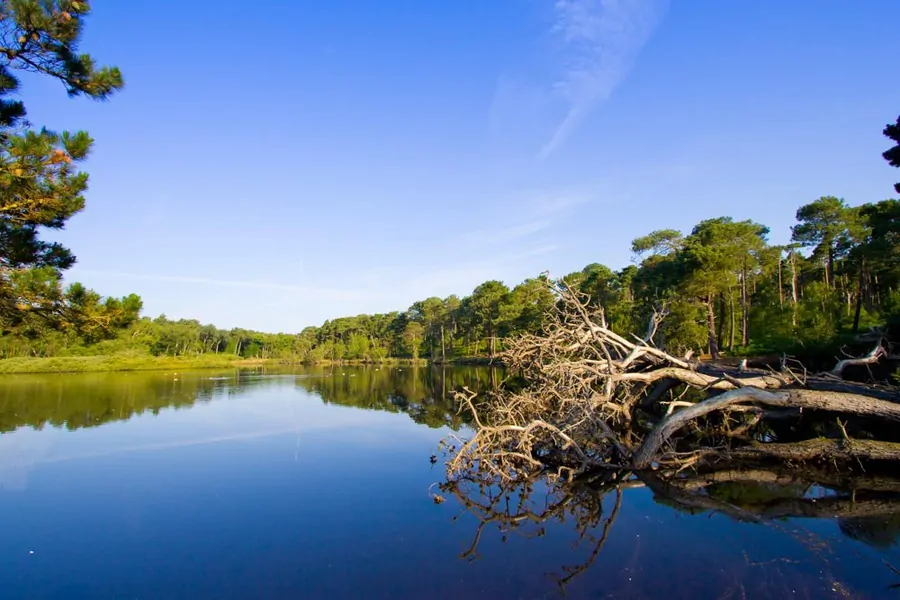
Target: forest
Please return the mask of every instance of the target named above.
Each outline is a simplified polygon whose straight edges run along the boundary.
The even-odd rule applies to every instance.
[[[873,327],[900,326],[900,203],[895,198],[853,207],[840,198],[824,197],[799,207],[790,245],[782,246],[768,244],[768,226],[724,217],[705,220],[686,233],[664,229],[633,240],[635,263],[617,271],[596,263],[560,278],[563,285],[587,295],[592,306],[603,306],[611,329],[621,334],[642,333],[652,312],[664,306],[667,313],[655,342],[678,355],[690,350],[710,356],[782,354],[813,357],[824,353],[830,360],[842,344]],[[106,298],[75,283],[59,293],[64,323],[36,313],[20,320],[4,317],[0,356],[75,356],[132,353],[166,356],[233,355],[237,357],[279,359],[292,362],[353,361],[381,361],[390,358],[417,358],[440,362],[496,356],[504,347],[504,340],[523,333],[539,333],[544,314],[558,302],[546,275],[539,275],[510,288],[500,281],[486,281],[465,297],[427,298],[400,312],[338,318],[293,334],[221,329],[193,320],[142,317],[140,297]],[[23,295],[18,279],[12,279],[14,294]]]
[[[77,51],[90,2],[23,0],[0,5],[0,338],[0,358],[122,355],[191,357],[213,355],[282,360],[291,362],[372,361],[401,358],[447,362],[467,359],[494,360],[516,335],[540,332],[544,316],[561,301],[547,273],[511,287],[500,281],[486,281],[464,297],[426,298],[399,312],[338,318],[296,333],[266,333],[236,328],[225,330],[199,321],[142,315],[142,300],[137,294],[111,299],[78,283],[65,284],[64,274],[77,260],[70,249],[44,238],[84,209],[89,176],[81,167],[94,145],[88,132],[59,132],[35,128],[27,119],[17,70],[61,81],[68,95],[106,101],[124,88],[124,77],[117,67],[99,66],[92,56]],[[611,330],[623,335],[642,333],[650,316],[663,310],[666,315],[653,341],[676,355],[689,350],[712,357],[780,353],[833,356],[845,340],[872,327],[897,328],[900,315],[900,203],[895,199],[844,199],[830,196],[799,200],[789,245],[770,245],[768,225],[720,216],[699,222],[691,231],[659,230],[633,240],[634,263],[617,270],[595,263],[560,278],[561,286],[587,295],[589,306],[603,306]],[[900,166],[900,118],[882,131],[893,144],[882,156],[893,167]]]

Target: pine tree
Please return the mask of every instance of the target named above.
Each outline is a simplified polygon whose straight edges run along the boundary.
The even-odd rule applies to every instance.
[[[888,161],[891,166],[896,167],[900,167],[900,118],[899,116],[895,124],[888,124],[882,133],[896,144],[894,146],[883,153],[884,159]],[[895,185],[895,190],[900,194],[900,182]]]
[[[2,0],[0,4],[0,321],[5,332],[30,318],[25,313],[59,319],[64,316],[59,278],[62,271],[72,266],[76,257],[60,244],[41,240],[43,230],[62,229],[69,218],[84,208],[88,176],[77,167],[87,156],[94,142],[85,131],[56,133],[45,129],[33,130],[27,121],[24,102],[9,97],[19,92],[20,82],[15,73],[21,71],[43,74],[59,80],[70,96],[84,96],[101,101],[123,87],[123,79],[118,67],[97,67],[92,57],[78,52],[84,21],[90,12],[90,2],[70,0]]]

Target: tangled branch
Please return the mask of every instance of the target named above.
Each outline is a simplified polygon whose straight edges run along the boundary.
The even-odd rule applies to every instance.
[[[900,439],[873,439],[872,431],[889,430],[881,425],[900,422],[900,394],[896,389],[854,384],[838,378],[847,366],[873,363],[885,354],[881,344],[866,357],[843,359],[831,372],[817,376],[794,372],[785,358],[780,372],[734,368],[673,356],[652,344],[666,311],[654,312],[644,337],[621,335],[608,325],[602,308],[590,306],[586,297],[564,286],[553,286],[560,300],[540,335],[525,335],[512,341],[502,357],[505,364],[525,382],[521,388],[506,386],[496,393],[479,396],[467,390],[460,394],[461,405],[473,415],[476,430],[455,451],[446,464],[450,480],[473,476],[483,481],[517,481],[542,473],[555,481],[568,481],[600,469],[645,469],[657,465],[685,468],[717,461],[763,457],[782,460],[900,460]],[[836,439],[823,443],[802,439],[780,444],[778,432],[805,419],[809,422],[829,413],[856,420],[850,429],[841,424]],[[868,439],[852,439],[851,432],[864,433]]]

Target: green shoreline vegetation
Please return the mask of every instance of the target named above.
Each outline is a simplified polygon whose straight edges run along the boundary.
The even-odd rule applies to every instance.
[[[153,355],[136,353],[124,353],[108,355],[34,357],[22,357],[0,359],[0,375],[25,374],[122,372],[131,371],[188,371],[269,367],[287,367],[311,364],[282,359],[243,358],[239,356],[207,354],[192,356]],[[322,367],[353,366],[401,366],[418,367],[431,364],[423,359],[388,358],[378,363],[360,360],[347,360],[335,362],[324,360],[313,364]],[[460,359],[453,364],[479,365],[490,361]]]
[[[247,361],[277,361],[291,363],[422,361],[437,363],[494,361],[509,336],[540,332],[544,316],[558,300],[547,276],[531,278],[511,288],[499,281],[484,282],[467,297],[427,298],[400,312],[339,318],[294,334],[259,332],[236,328],[225,330],[195,320],[141,317],[143,302],[138,295],[108,299],[78,283],[65,286],[61,275],[76,262],[73,254],[62,245],[42,239],[46,232],[63,228],[69,218],[83,210],[89,176],[77,167],[89,154],[93,141],[88,134],[31,129],[22,100],[11,99],[21,91],[16,71],[34,71],[62,82],[70,95],[106,100],[124,87],[119,68],[98,66],[90,55],[75,53],[91,3],[72,0],[22,0],[0,6],[0,19],[13,45],[0,53],[0,373],[189,368],[239,366]],[[632,248],[637,263],[616,271],[597,263],[563,277],[558,284],[577,289],[602,306],[612,330],[622,335],[643,333],[651,316],[659,310],[668,315],[653,340],[672,353],[698,352],[711,357],[784,353],[826,360],[868,328],[900,329],[900,200],[889,199],[853,206],[838,197],[825,196],[799,207],[788,245],[770,245],[768,227],[753,221],[719,217],[701,221],[689,233],[666,228],[635,239]],[[891,166],[900,167],[900,118],[883,132],[895,145],[882,154]]]

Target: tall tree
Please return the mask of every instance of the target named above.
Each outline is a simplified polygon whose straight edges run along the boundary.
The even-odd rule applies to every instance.
[[[716,326],[717,300],[729,300],[728,312],[734,324],[735,311],[733,301],[736,291],[741,290],[742,304],[745,308],[742,317],[745,332],[747,328],[747,277],[758,262],[758,253],[765,248],[768,229],[751,221],[734,222],[729,216],[703,221],[694,228],[688,237],[679,262],[683,263],[683,288],[686,293],[697,299],[705,309],[707,326],[708,350],[713,360],[719,357],[719,331]],[[726,311],[719,309],[720,316]],[[728,345],[733,346],[733,340]]]
[[[408,311],[411,319],[421,322],[424,326],[429,349],[430,358],[434,361],[435,355],[437,332],[437,327],[440,322],[443,311],[443,303],[441,299],[436,297],[431,297],[425,300],[417,302]]]
[[[684,239],[681,232],[672,229],[656,230],[645,236],[637,238],[632,242],[632,252],[639,256],[649,252],[656,255],[666,256],[671,255],[677,255],[679,251],[684,245]]]
[[[446,347],[448,340],[452,349],[453,341],[457,332],[461,302],[457,295],[450,295],[442,301],[442,318],[440,324],[442,361],[446,361],[447,357],[446,352]],[[449,341],[447,338],[449,333]]]
[[[500,281],[488,281],[476,287],[469,299],[469,306],[475,326],[481,330],[489,338],[489,348],[491,358],[495,355],[498,330],[503,318],[502,305],[508,300],[509,288]]]
[[[813,256],[825,263],[825,283],[834,289],[836,285],[834,267],[836,258],[850,249],[850,235],[848,229],[848,208],[844,200],[831,196],[825,196],[799,208],[796,213],[798,224],[792,227],[792,240],[813,249]]]
[[[416,321],[409,321],[403,331],[402,336],[403,343],[406,350],[414,359],[418,359],[421,346],[424,340],[425,330],[422,324]]]
[[[544,317],[554,305],[556,299],[550,288],[548,279],[545,275],[537,278],[531,278],[514,287],[502,309],[502,320],[504,327],[504,335],[523,332],[534,333],[540,332]]]
[[[7,323],[20,319],[23,310],[52,319],[60,316],[59,273],[73,265],[76,258],[62,245],[39,239],[43,229],[62,229],[69,218],[83,209],[88,180],[87,174],[78,170],[78,165],[88,156],[93,140],[84,132],[77,133],[28,130],[24,119],[26,112],[23,102],[9,97],[19,92],[20,84],[16,70],[38,73],[60,80],[69,95],[105,99],[123,86],[122,74],[116,67],[97,67],[92,56],[77,53],[85,18],[90,12],[90,2],[70,0],[12,0],[0,3],[0,319]],[[21,295],[15,282],[25,271],[37,269],[42,273],[30,279],[43,282],[41,287],[31,286],[29,295]]]

